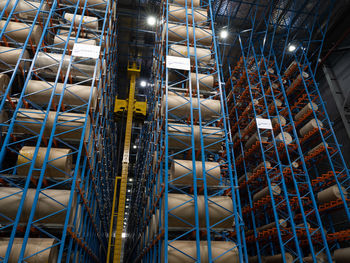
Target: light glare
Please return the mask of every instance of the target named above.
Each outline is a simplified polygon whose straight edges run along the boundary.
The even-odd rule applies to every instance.
[[[141,81],[140,85],[142,86],[140,87],[146,87],[147,83],[146,81]],[[136,147],[135,146],[135,148],[136,148]]]
[[[227,38],[228,36],[228,31],[226,30],[222,30],[220,33],[220,37],[223,39]]]
[[[292,52],[296,50],[296,46],[292,44],[290,46],[289,44],[288,51],[291,52]]]
[[[156,18],[153,16],[149,16],[147,19],[147,24],[151,26],[154,26],[156,23]]]

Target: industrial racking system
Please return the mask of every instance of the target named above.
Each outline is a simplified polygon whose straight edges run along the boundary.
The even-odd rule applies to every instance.
[[[233,236],[232,232],[240,233],[241,224],[240,204],[235,180],[236,176],[230,149],[231,142],[225,114],[225,99],[222,92],[211,3],[211,1],[197,1],[176,0],[162,1],[155,42],[157,43],[154,53],[155,60],[153,64],[154,89],[148,98],[150,103],[148,117],[141,136],[135,174],[137,183],[134,185],[127,233],[128,237],[125,247],[125,260],[130,263],[139,260],[143,262],[173,262],[184,261],[209,262],[244,261],[245,255],[240,234]]]
[[[117,61],[116,44],[116,1],[92,0],[82,1],[76,0],[50,1],[0,0],[0,92],[1,97],[0,112],[1,116],[0,185],[0,254],[1,262],[97,262],[104,261],[106,257],[109,223],[111,212],[117,141],[113,116],[114,98],[116,94],[116,65]]]
[[[221,58],[235,50],[239,56],[226,58],[228,77],[225,84],[225,91],[233,141],[233,145],[244,228],[244,233],[249,262],[348,262],[350,256],[349,239],[350,235],[349,192],[350,183],[349,173],[322,100],[315,77],[320,54],[328,25],[320,22],[327,21],[333,1],[294,1],[276,9],[270,8],[268,3],[257,5],[233,1],[241,4],[240,17],[229,18],[227,24],[233,24],[240,28],[228,42],[220,44]]]

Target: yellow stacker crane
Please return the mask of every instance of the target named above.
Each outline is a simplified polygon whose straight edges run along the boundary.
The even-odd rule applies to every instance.
[[[116,116],[123,114],[126,110],[127,114],[123,154],[122,161],[122,169],[121,176],[117,176],[115,179],[114,193],[112,207],[112,213],[110,225],[109,237],[108,244],[107,263],[111,262],[110,261],[111,250],[113,246],[113,263],[119,263],[121,259],[123,225],[124,219],[126,194],[128,177],[129,161],[129,157],[133,119],[134,115],[146,117],[147,101],[143,102],[135,101],[135,90],[136,78],[140,75],[141,68],[136,62],[132,62],[128,64],[128,75],[130,79],[130,83],[129,96],[127,100],[123,100],[116,98],[114,112]],[[116,217],[116,225],[114,243],[112,246],[113,229],[115,217]],[[116,210],[116,202],[118,202],[117,212]],[[118,189],[119,184],[119,195],[117,199]]]

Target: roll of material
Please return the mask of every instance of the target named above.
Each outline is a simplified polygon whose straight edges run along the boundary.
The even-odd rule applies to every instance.
[[[243,175],[238,178],[238,182],[239,184],[244,182],[246,179],[246,175]],[[247,172],[247,175],[248,181],[252,175],[252,173],[251,172]]]
[[[284,75],[288,77],[292,74],[294,73],[297,68],[298,64],[296,61],[292,61],[292,62],[285,71],[284,74]]]
[[[245,145],[246,150],[247,149],[251,147],[257,142],[259,141],[259,137],[257,133],[256,133],[252,135],[247,141]],[[262,142],[265,142],[269,139],[266,137],[262,136],[261,139]]]
[[[66,216],[66,210],[60,211],[68,206],[71,190],[50,190],[41,191],[35,210],[34,221],[46,217],[46,218],[35,223],[38,224],[46,223],[50,224],[64,224]],[[4,215],[12,220],[15,220],[17,212],[18,211],[23,192],[18,188],[4,187],[0,187],[0,214]],[[21,223],[25,223],[28,221],[33,205],[36,189],[28,189],[26,197],[24,202],[20,220]],[[2,216],[0,218],[0,222],[6,224],[11,222]],[[69,223],[73,221],[74,217],[73,215],[76,210],[72,209],[72,211]],[[74,195],[72,206],[74,208],[76,205],[76,196]]]
[[[211,62],[211,51],[210,49],[202,48],[198,48],[194,49],[194,47],[189,47],[189,48],[191,63],[194,63],[196,57],[199,66],[205,66]],[[188,57],[188,51],[187,46],[179,45],[171,45],[170,49],[169,50],[169,55],[172,56],[184,57]]]
[[[7,25],[5,31],[4,36],[8,36],[7,41],[11,42],[14,41],[22,43],[24,44],[30,34],[30,38],[32,44],[36,45],[39,43],[41,35],[42,35],[42,30],[40,26],[36,25],[28,25],[23,23],[10,21]],[[0,30],[4,29],[6,24],[6,21],[2,20],[0,20]],[[33,27],[33,31],[30,33],[31,27]]]
[[[9,70],[13,70],[13,67],[15,67],[20,57],[22,50],[20,47],[19,49],[8,47],[0,46],[0,69],[5,71]],[[25,50],[23,54],[22,59],[19,64],[19,66],[23,68],[21,69],[28,68],[30,64],[30,62],[28,61],[23,61],[23,59],[29,60],[29,55],[28,51]]]
[[[39,9],[41,3],[40,2],[28,1],[18,1],[14,11],[13,14],[20,18],[27,18],[25,19],[33,18],[35,17]],[[9,13],[11,12],[15,5],[16,1],[17,0],[0,0],[0,10],[4,9],[7,2],[9,2],[9,3],[5,10]],[[40,11],[47,11],[51,8],[45,3],[43,3],[41,7]],[[41,12],[39,16],[39,20],[41,16],[46,16],[47,13]]]
[[[316,262],[315,262],[310,254],[308,257],[304,257],[303,260],[304,263],[328,263],[326,255],[322,252],[321,253],[321,254],[316,255]]]
[[[348,248],[344,248],[336,249],[334,252],[334,257],[335,263],[348,263],[350,258],[350,247],[346,247]]]
[[[211,259],[209,259],[208,249],[208,245],[207,241],[200,241],[200,262],[205,263],[213,262],[218,263],[228,263],[226,262],[239,263],[239,258],[237,245],[233,242],[217,241],[211,241]],[[187,263],[192,263],[196,261],[197,255],[197,250],[196,241],[190,241],[179,240],[171,242],[168,248],[168,263],[180,263],[178,262]]]
[[[257,172],[258,170],[265,167],[266,165],[266,168],[270,168],[271,167],[271,163],[268,161],[264,161],[266,162],[261,162],[253,171],[253,173]]]
[[[302,72],[302,75],[299,74],[294,80],[290,86],[288,87],[286,91],[287,95],[289,95],[289,94],[294,92],[296,88],[302,84],[303,82],[303,78],[305,79],[309,77],[309,74],[305,72]]]
[[[254,117],[249,123],[249,124],[244,127],[245,128],[241,127],[239,128],[241,129],[240,134],[241,136],[245,135],[243,139],[246,140],[250,139],[249,138],[248,134],[249,128],[250,130],[252,126],[254,126],[253,131],[256,131],[256,120]],[[236,139],[240,138],[239,137],[239,135],[238,131],[235,135]],[[237,138],[236,136],[237,133]]]
[[[282,137],[282,133],[278,134],[275,138],[276,142],[279,141],[280,141],[286,144],[286,145],[290,144],[293,140],[292,136],[288,133],[287,132],[283,132],[283,136]]]
[[[249,259],[249,263],[266,263],[265,257],[263,256],[258,257],[260,256],[250,256]],[[260,258],[260,262],[259,260]]]
[[[308,154],[313,154],[320,150],[322,150],[320,149],[324,147],[326,148],[328,147],[328,143],[325,143],[325,144],[322,142],[316,146],[309,151]]]
[[[92,39],[81,38],[69,37],[66,35],[56,35],[54,38],[54,42],[52,43],[56,46],[54,47],[64,48],[65,45],[68,40],[68,47],[71,49],[73,49],[75,42],[75,41],[80,44],[91,45],[96,45],[96,40]]]
[[[270,195],[269,188],[268,186],[253,195],[253,200],[254,202],[259,200],[265,197]],[[280,187],[277,185],[273,183],[272,185],[271,183],[271,187],[273,195],[280,195],[282,191]]]
[[[81,27],[85,29],[88,29],[93,31],[97,31],[98,29],[98,18],[96,17],[88,16],[84,15],[84,16],[76,14],[75,17],[74,16],[74,14],[69,13],[65,13],[64,18],[65,19],[72,23],[74,18],[74,24],[77,28],[79,25],[81,20],[82,22]]]
[[[66,74],[69,66],[71,62],[71,56],[67,55],[63,56],[62,54],[39,52],[35,62],[36,71],[39,73],[45,73],[56,76],[57,75],[59,66],[62,60],[62,66],[60,72],[62,74]],[[72,60],[74,64],[70,69],[70,75],[73,77],[80,77],[85,79],[89,78],[93,78],[95,70],[95,65],[96,59],[91,59],[82,61],[78,58],[74,57]],[[96,70],[96,76],[99,77],[99,71],[100,67],[98,63]],[[81,62],[74,62],[79,61]]]
[[[280,114],[279,119],[276,117],[275,117],[271,119],[272,124],[273,128],[276,124],[281,124],[279,125],[284,126],[286,125],[286,119],[281,115]]]
[[[212,30],[209,29],[196,27],[195,30],[195,34],[193,31],[193,27],[191,26],[186,27],[185,25],[180,25],[169,23],[168,24],[168,40],[171,41],[182,41],[187,39],[187,31],[188,33],[188,41],[192,43],[195,39],[197,44],[205,45],[210,47],[212,43],[212,39],[213,35]],[[166,30],[166,27],[164,27],[164,30]]]
[[[339,187],[336,185],[332,185],[334,186],[329,187],[322,191],[317,194],[318,202],[321,204],[330,202],[341,198],[341,195]],[[341,187],[341,190],[343,194],[345,197],[346,198],[348,193],[344,187]]]
[[[199,90],[202,91],[212,91],[213,87],[214,89],[214,84],[215,80],[213,75],[202,74],[198,73],[198,82]],[[196,73],[191,73],[191,82],[192,90],[197,90],[197,82]]]
[[[202,133],[200,133],[200,127],[197,125],[193,125],[193,133],[195,145],[194,145],[196,150],[201,149],[201,138],[203,138],[203,143],[206,151],[207,150],[218,152],[222,149],[222,140],[224,133],[221,128],[215,127],[202,127]],[[192,146],[191,139],[191,127],[187,126],[170,123],[168,129],[168,143],[169,149],[185,149]]]
[[[89,86],[84,85],[68,84],[57,83],[56,86],[55,93],[61,94],[65,87],[63,98],[63,104],[70,106],[78,106],[83,105],[88,103],[91,93],[91,108],[94,109],[96,108],[98,96],[97,88]],[[33,80],[30,80],[27,85],[25,91],[26,99],[27,99],[37,104],[46,104],[49,102],[55,83],[53,82],[49,82]],[[60,96],[54,96],[54,103],[58,104],[60,100]]]
[[[185,194],[168,194],[168,209],[169,213],[168,218],[168,227],[193,227],[190,225],[195,225],[195,207],[193,197],[189,196]],[[233,215],[233,206],[232,199],[228,196],[216,196],[214,197],[208,198],[209,221],[213,229],[214,228],[221,228],[232,229],[234,219],[232,215]],[[205,212],[205,201],[204,196],[197,196],[198,215],[199,221],[199,227],[206,227]],[[178,219],[181,218],[182,220]]]
[[[187,2],[188,7],[189,6],[192,6],[192,2],[193,3],[193,7],[199,7],[200,5],[200,0],[173,0],[172,3],[176,5],[178,5],[185,6]]]
[[[266,263],[282,263],[284,262],[283,259],[282,254],[276,254],[278,255],[270,256],[265,257]],[[289,253],[285,253],[284,256],[285,258],[285,263],[293,263],[294,259],[292,255]]]
[[[316,103],[312,102],[310,103],[309,103],[300,110],[295,116],[295,120],[297,121],[301,119],[304,115],[305,114],[310,110],[314,109],[314,111],[317,111],[318,109],[318,107]]]
[[[86,128],[85,139],[87,139],[89,134],[90,128],[90,119],[88,116],[87,121],[85,114],[80,114],[72,113],[66,112],[68,113],[59,113],[56,126],[55,134],[61,134],[56,136],[57,137],[63,140],[81,140],[82,130],[86,121]],[[14,127],[14,133],[21,133],[26,134],[37,135],[40,131],[46,113],[39,110],[25,109],[21,108],[18,113],[16,117],[16,123]],[[45,138],[49,138],[52,132],[52,129],[55,121],[56,113],[57,112],[51,111],[48,114],[46,125],[43,134]]]
[[[319,125],[320,129],[321,128],[323,127],[323,123],[319,120],[316,121],[316,119],[313,119],[311,120],[302,127],[299,131],[299,132],[301,136],[305,136],[305,135],[313,130],[313,129],[318,128],[318,126]],[[317,125],[317,122],[319,124]]]
[[[101,10],[105,10],[106,8],[106,1],[102,0],[87,0],[87,8],[97,9]],[[77,0],[63,0],[62,2],[69,5],[74,5],[78,4],[79,1]],[[85,3],[80,1],[80,5],[84,4]]]
[[[168,7],[168,21],[175,22],[179,22],[186,23],[186,8],[185,6],[171,5],[171,3]],[[188,20],[189,23],[193,23],[193,16],[196,23],[205,22],[207,21],[207,12],[205,9],[201,9],[197,8],[193,10],[191,8],[187,8],[187,12]]]
[[[55,239],[47,238],[28,238],[27,243],[24,254],[25,262],[32,263],[56,263],[58,255],[58,246],[52,247],[55,243]],[[23,242],[23,238],[15,238],[13,242],[9,258],[8,263],[15,263],[20,262],[19,259],[22,246]],[[6,254],[7,248],[8,248],[9,238],[0,238],[0,257],[4,258]]]
[[[153,239],[157,236],[159,227],[159,210],[156,210],[156,213],[152,215],[150,223],[150,237],[151,241]]]
[[[186,184],[193,185],[193,164],[192,160],[175,160],[172,162],[170,179],[173,184]],[[218,185],[220,182],[221,173],[220,164],[217,162],[205,162],[206,178],[206,184],[212,186]],[[196,161],[195,164],[196,178],[201,180],[197,180],[197,185],[202,186],[203,184],[202,177],[203,179],[203,169],[201,161]]]
[[[221,114],[221,104],[219,100],[205,99],[192,98],[193,118],[198,120],[199,116],[197,108],[200,108],[201,114],[201,120],[213,120],[218,118]],[[168,95],[167,99],[168,109],[168,118],[172,119],[175,118],[188,119],[191,113],[191,97],[185,97],[173,95]],[[162,103],[161,108],[162,106],[162,114],[165,115],[166,107],[166,98],[167,97],[163,96]]]
[[[257,228],[256,230],[259,232],[272,228],[275,228],[276,226],[276,222],[272,222],[274,223],[270,223]],[[279,219],[278,223],[280,225],[278,226],[287,227],[287,221],[283,220],[284,219]]]
[[[277,99],[275,99],[275,103],[274,102],[271,102],[268,106],[269,109],[275,109],[275,104],[276,104],[277,107],[281,107],[283,104],[283,102],[281,100]]]
[[[10,79],[6,74],[1,74],[0,72],[0,96],[4,94],[8,86]]]
[[[79,38],[90,39],[95,39],[96,37],[96,35],[90,31],[85,30],[81,30],[79,33]],[[59,35],[63,36],[62,35],[73,37],[77,37],[77,35],[75,35],[79,32],[77,32],[74,30],[73,29],[70,33],[69,30],[61,29],[60,28]]]
[[[45,173],[45,177],[68,177],[72,169],[72,160],[71,149],[51,148],[50,151],[46,168]],[[36,147],[24,146],[19,152],[17,163],[18,167],[16,172],[20,175],[27,175],[29,171]],[[40,147],[35,162],[34,168],[40,168],[43,166],[45,157],[47,152],[47,147]],[[40,171],[34,170],[32,175],[36,176],[40,176]]]

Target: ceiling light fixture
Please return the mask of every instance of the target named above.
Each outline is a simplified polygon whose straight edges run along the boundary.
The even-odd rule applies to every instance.
[[[288,51],[290,52],[294,52],[295,51],[297,47],[293,44],[290,44],[288,47]]]
[[[157,21],[155,17],[153,16],[149,16],[147,19],[147,24],[150,26],[154,26],[155,25]]]
[[[146,87],[147,86],[147,82],[145,81],[141,81],[140,85],[142,86],[140,87]]]
[[[225,29],[223,29],[220,33],[220,38],[225,39],[228,37],[228,31]]]

